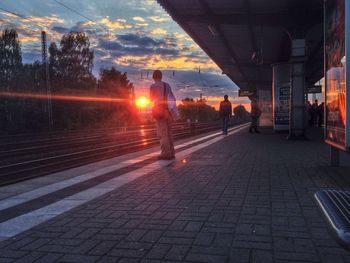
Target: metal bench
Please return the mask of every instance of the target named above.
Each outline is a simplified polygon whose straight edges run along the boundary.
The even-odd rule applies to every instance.
[[[334,190],[328,189],[330,190],[323,190],[316,192],[314,196],[322,212],[326,219],[329,229],[331,233],[335,238],[338,243],[346,249],[350,250],[350,191],[340,191]]]

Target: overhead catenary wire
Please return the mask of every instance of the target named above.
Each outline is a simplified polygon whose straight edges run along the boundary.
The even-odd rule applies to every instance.
[[[5,12],[21,18],[24,19],[29,19],[25,16],[12,11],[10,11],[4,8],[0,7],[0,11],[1,10]]]
[[[109,34],[109,32],[108,28],[106,28],[102,26],[95,20],[87,16],[82,13],[71,7],[66,4],[62,3],[63,2],[56,0],[52,0],[55,2],[65,8],[71,11],[72,12],[73,12],[89,21],[95,24],[101,28],[102,29],[107,31],[107,34]]]
[[[90,21],[90,22],[97,23],[95,20],[91,19],[83,14],[74,9],[67,5],[57,0],[54,0],[55,2],[64,7],[75,13],[84,18]]]

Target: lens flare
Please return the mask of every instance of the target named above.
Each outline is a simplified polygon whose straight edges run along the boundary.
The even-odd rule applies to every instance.
[[[111,102],[122,103],[126,103],[130,102],[130,100],[118,98],[104,97],[98,97],[84,96],[72,95],[54,94],[56,95],[51,95],[51,99],[54,100],[76,101],[97,102]],[[19,98],[40,99],[44,100],[48,98],[47,94],[34,93],[30,93],[8,92],[0,92],[0,97]]]
[[[136,104],[138,108],[147,108],[150,104],[150,99],[146,97],[142,96],[143,97],[139,97],[136,101]]]

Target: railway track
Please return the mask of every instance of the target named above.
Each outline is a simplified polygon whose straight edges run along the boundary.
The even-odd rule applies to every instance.
[[[0,185],[5,185],[32,178],[49,174],[71,168],[141,150],[158,144],[156,133],[155,125],[148,125],[146,126],[138,126],[121,129],[105,129],[86,131],[58,132],[47,134],[39,134],[19,135],[4,137],[0,137]],[[199,123],[190,125],[187,123],[175,123],[172,127],[175,140],[220,129],[219,121],[209,123]]]

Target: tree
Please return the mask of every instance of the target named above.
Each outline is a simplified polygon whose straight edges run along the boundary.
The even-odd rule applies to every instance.
[[[89,38],[82,32],[69,32],[71,33],[64,34],[60,42],[60,46],[59,49],[55,43],[51,43],[49,50],[49,58],[51,78],[54,80],[53,86],[58,89],[62,89],[62,87],[73,89],[90,89],[95,87],[96,81],[92,73],[94,55],[90,48]]]
[[[18,76],[22,66],[22,61],[20,41],[19,42],[17,31],[10,29],[6,29],[1,33],[0,40],[0,92],[9,92],[15,85],[15,81],[17,76]],[[13,105],[13,100],[7,97],[5,98],[2,97],[0,101],[0,129],[5,130],[12,129],[13,123],[13,110],[15,109],[15,105]]]
[[[13,81],[18,74],[21,68],[22,64],[21,48],[20,43],[17,32],[12,29],[5,29],[2,33],[0,37],[0,87],[2,88],[9,89]]]
[[[234,108],[233,110],[235,118],[238,118],[240,120],[245,120],[249,118],[249,114],[243,105],[239,105],[235,107]]]
[[[52,90],[53,94],[58,93],[86,95],[92,95],[96,87],[96,79],[92,73],[94,55],[90,48],[89,38],[82,32],[70,32],[62,36],[59,47],[55,43],[51,43],[49,47],[49,68]],[[96,125],[96,120],[87,123],[87,120],[90,120],[90,113],[91,111],[86,103],[62,101],[53,101],[53,112],[55,129],[75,129],[89,127],[89,125]]]
[[[196,112],[195,101],[191,98],[186,98],[182,100],[180,105],[178,107],[180,118],[184,120],[189,120],[194,121],[196,120],[197,110]]]
[[[184,120],[199,121],[201,122],[217,120],[218,118],[218,112],[212,107],[208,105],[207,105],[205,100],[201,99],[195,101],[195,100],[191,98],[187,98],[182,100],[182,102],[178,107],[180,115],[180,118]]]
[[[97,91],[99,95],[103,94],[104,96],[108,96],[119,100],[121,101],[111,102],[109,105],[108,109],[105,110],[105,115],[110,117],[109,118],[115,121],[117,125],[124,125],[136,121],[136,111],[135,106],[132,99],[134,95],[134,88],[133,84],[128,79],[126,73],[122,73],[113,67],[111,68],[100,68],[100,77],[98,83],[98,87]],[[112,119],[110,115],[114,116]]]
[[[113,97],[119,97],[125,99],[130,99],[134,89],[133,84],[128,80],[127,75],[126,73],[122,73],[119,71],[114,68],[116,67],[113,67],[109,69],[103,68],[100,69],[100,78],[98,82],[98,88],[99,92],[107,93],[111,95]]]

